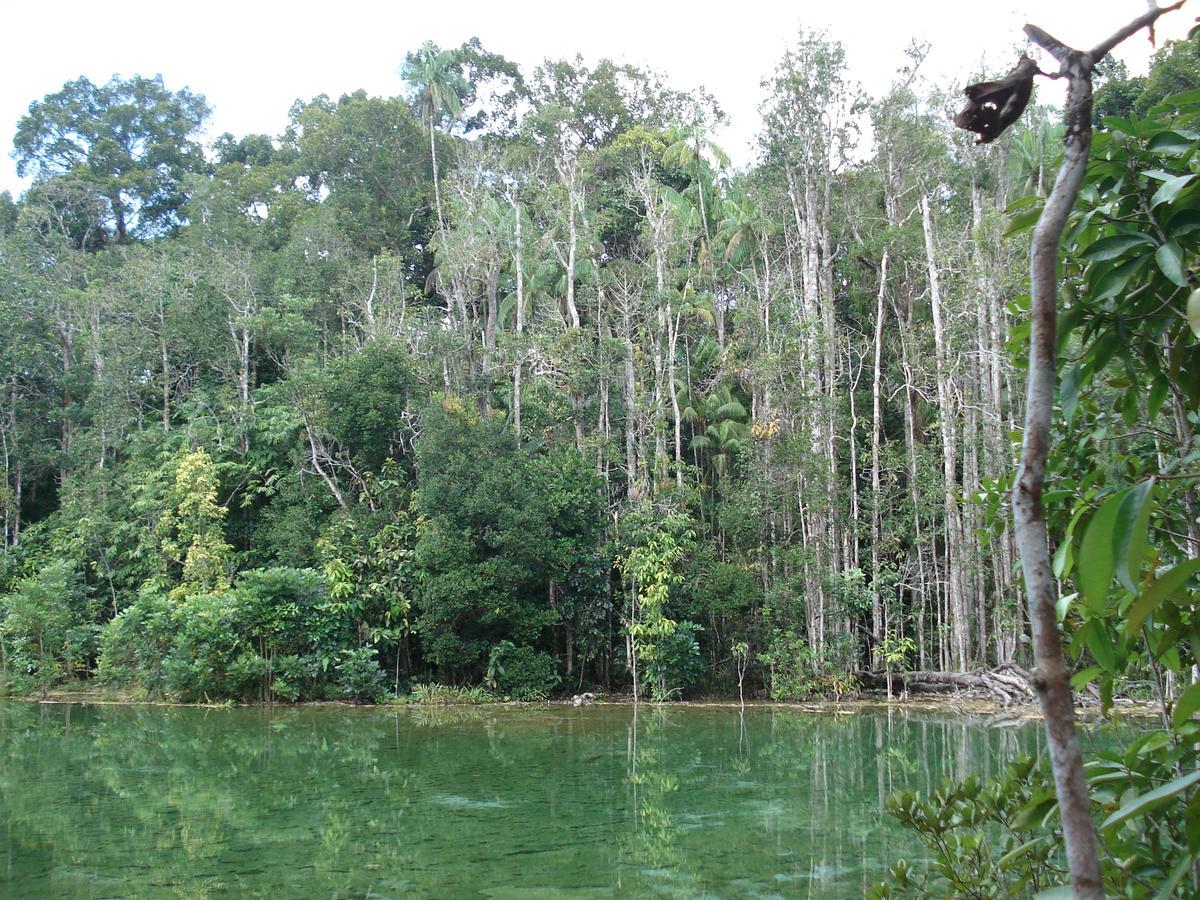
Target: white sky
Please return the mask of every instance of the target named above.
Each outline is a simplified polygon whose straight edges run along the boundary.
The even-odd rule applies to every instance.
[[[32,103],[82,74],[97,83],[120,76],[162,74],[169,90],[185,86],[205,95],[213,111],[208,134],[283,131],[291,102],[325,93],[334,98],[362,87],[371,95],[395,96],[403,89],[397,71],[405,53],[430,38],[445,48],[477,35],[485,47],[515,60],[527,74],[544,59],[582,55],[589,63],[604,57],[657,69],[679,90],[705,85],[732,119],[720,141],[737,165],[750,162],[762,93],[760,85],[799,28],[825,28],[846,46],[850,75],[875,96],[885,91],[905,58],[902,52],[915,36],[933,44],[924,73],[938,84],[959,83],[986,60],[989,72],[1004,72],[1014,61],[1023,23],[1033,21],[1073,46],[1089,46],[1144,10],[1143,0],[999,0],[988,5],[980,0],[736,0],[722,3],[643,0],[496,2],[453,0],[435,4],[418,0],[266,3],[261,0],[210,0],[202,4],[133,0],[113,4],[61,0],[50,9],[35,3],[9,3],[2,14],[4,35],[0,56],[0,190],[23,191],[10,154],[17,121]],[[1160,19],[1159,40],[1181,37],[1200,11],[1200,3]],[[1135,71],[1144,71],[1150,48],[1144,34],[1128,40],[1119,53]],[[1041,99],[1057,103],[1054,87],[1042,87]]]

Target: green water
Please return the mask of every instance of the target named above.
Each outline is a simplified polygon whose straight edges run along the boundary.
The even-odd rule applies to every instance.
[[[988,727],[980,720],[914,713],[813,714],[783,708],[643,707],[540,708],[344,709],[206,709],[0,703],[0,897],[230,896],[315,897],[583,897],[601,895],[854,897],[883,876],[890,860],[919,854],[912,838],[881,813],[882,798],[893,789],[934,785],[945,777],[993,773],[1017,751],[1038,749],[1039,726]]]

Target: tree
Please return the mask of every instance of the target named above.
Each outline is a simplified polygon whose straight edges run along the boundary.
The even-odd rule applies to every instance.
[[[485,82],[501,78],[508,78],[514,86],[508,97],[523,90],[519,72],[515,66],[501,56],[485,52],[476,37],[457,48],[443,50],[431,41],[426,41],[418,50],[408,54],[401,69],[401,76],[409,85],[417,115],[429,131],[429,145],[438,225],[441,231],[446,227],[441,201],[435,130],[444,128],[448,133],[463,113],[477,98],[481,87]],[[467,124],[469,130],[478,129],[488,122],[486,115],[476,114]]]
[[[33,173],[39,181],[69,173],[91,183],[107,202],[109,220],[118,242],[125,243],[132,232],[146,236],[171,230],[180,224],[180,210],[184,203],[183,180],[185,173],[200,171],[206,166],[200,145],[194,139],[210,113],[204,97],[184,88],[174,93],[166,89],[161,76],[123,80],[115,76],[107,84],[96,86],[85,77],[66,83],[61,90],[31,104],[28,113],[20,120],[14,142],[18,175]]]
[[[177,593],[182,595],[190,591],[213,593],[223,590],[230,585],[230,561],[231,549],[224,537],[223,524],[228,510],[219,503],[216,467],[206,451],[200,449],[180,455],[175,470],[174,480],[167,496],[167,507],[158,523],[164,555],[181,580]]]
[[[339,224],[356,247],[372,255],[384,248],[411,261],[419,284],[424,278],[428,264],[426,259],[431,221],[428,208],[430,184],[428,170],[420,162],[433,148],[424,147],[426,137],[420,127],[428,122],[413,115],[404,98],[370,98],[362,90],[341,97],[334,105],[322,97],[293,108],[293,136],[286,146],[297,154],[291,167],[305,177],[310,197],[329,192],[321,201],[337,209]]]
[[[1143,28],[1151,28],[1160,16],[1174,8],[1151,5],[1151,9],[1088,51],[1074,50],[1035,25],[1026,25],[1027,35],[1060,62],[1059,76],[1068,78],[1064,159],[1054,186],[1041,214],[1032,240],[1029,373],[1022,455],[1012,499],[1015,528],[1027,593],[1038,691],[1046,727],[1073,889],[1078,898],[1103,898],[1104,892],[1079,739],[1075,725],[1073,693],[1058,626],[1057,593],[1043,504],[1057,366],[1057,269],[1060,238],[1086,172],[1092,136],[1092,78],[1096,63],[1121,42]]]
[[[1144,116],[1156,105],[1170,95],[1192,89],[1200,82],[1200,33],[1194,33],[1188,39],[1168,42],[1156,51],[1149,73],[1144,76],[1130,76],[1124,63],[1107,59],[1103,61],[1103,75],[1095,92],[1094,107],[1094,121],[1097,126],[1107,117],[1128,118],[1133,115]]]
[[[634,697],[637,702],[639,683],[649,687],[654,701],[668,700],[684,686],[673,682],[672,652],[680,637],[689,648],[694,642],[691,623],[679,622],[670,617],[669,604],[673,587],[682,581],[681,563],[693,543],[694,535],[687,527],[687,519],[676,512],[669,513],[657,523],[651,524],[652,511],[644,510],[647,515],[644,525],[629,541],[629,549],[617,561],[617,566],[629,582],[629,609],[626,625],[628,662],[634,681]]]
[[[595,548],[598,526],[598,494],[594,470],[574,449],[529,453],[517,447],[513,432],[498,415],[482,419],[455,397],[446,397],[423,412],[421,435],[416,444],[418,478],[417,507],[421,517],[415,554],[418,577],[416,626],[427,657],[449,675],[480,674],[489,649],[504,640],[531,646],[548,637],[548,631],[562,625],[569,608],[562,587],[569,583],[573,568]]]

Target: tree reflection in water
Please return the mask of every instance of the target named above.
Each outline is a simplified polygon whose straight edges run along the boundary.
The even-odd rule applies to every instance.
[[[370,896],[520,895],[531,890],[583,896],[596,893],[757,894],[860,896],[897,857],[920,855],[911,837],[881,814],[882,798],[893,789],[925,787],[970,774],[991,775],[1018,751],[1037,752],[1040,730],[1032,723],[990,728],[982,719],[913,712],[810,713],[791,708],[666,706],[520,707],[198,709],[10,703],[0,705],[0,895],[86,897],[120,894]]]

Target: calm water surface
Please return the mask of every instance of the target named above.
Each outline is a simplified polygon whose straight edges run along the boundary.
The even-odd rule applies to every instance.
[[[894,789],[934,786],[946,777],[995,773],[1014,753],[1039,749],[1039,725],[997,727],[948,715],[871,712],[816,714],[784,708],[642,707],[541,708],[345,709],[205,709],[0,703],[0,896],[25,897],[528,897],[645,896],[858,897],[899,857],[920,855],[911,837],[881,813],[883,796]]]

